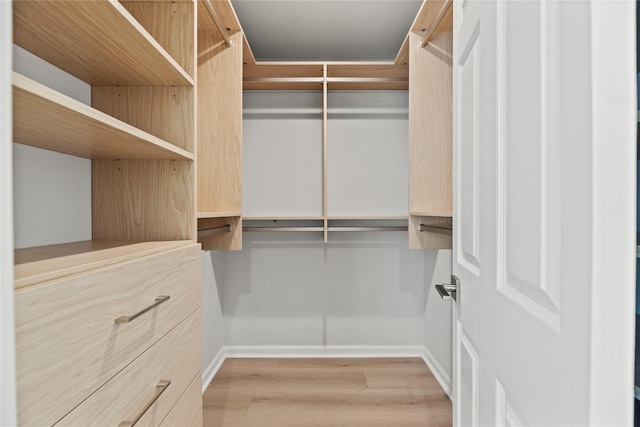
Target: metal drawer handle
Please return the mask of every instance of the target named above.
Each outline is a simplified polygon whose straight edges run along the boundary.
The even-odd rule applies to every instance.
[[[133,427],[162,394],[168,387],[172,382],[169,380],[161,380],[156,386],[156,394],[152,399],[135,418],[131,421],[124,421],[119,424],[118,427]]]
[[[134,320],[149,311],[170,299],[170,295],[163,295],[156,297],[155,302],[149,306],[142,310],[130,316],[121,316],[115,319],[115,323],[119,324],[120,323],[128,323]]]

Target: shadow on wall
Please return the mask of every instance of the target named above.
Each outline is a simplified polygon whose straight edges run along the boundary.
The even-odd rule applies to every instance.
[[[422,322],[424,305],[424,251],[409,251],[405,232],[354,232],[330,236],[330,243],[324,244],[317,233],[244,233],[242,252],[216,252],[213,256],[216,279],[229,344],[246,345],[258,344],[327,345],[418,345],[422,343]]]

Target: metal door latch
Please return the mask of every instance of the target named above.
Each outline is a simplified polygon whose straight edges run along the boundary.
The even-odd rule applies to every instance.
[[[435,286],[438,293],[442,299],[446,301],[452,299],[459,303],[460,301],[459,283],[459,279],[455,275],[451,275],[451,284],[436,284]]]

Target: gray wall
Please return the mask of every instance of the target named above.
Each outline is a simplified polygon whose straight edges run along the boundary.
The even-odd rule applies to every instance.
[[[14,230],[15,247],[20,248],[85,240],[91,240],[91,160],[54,152],[20,144],[13,144]],[[90,104],[91,90],[89,85],[44,61],[19,47],[13,47],[14,70],[29,78],[52,88],[68,96],[86,104]]]
[[[242,252],[215,252],[213,257],[223,316],[225,345],[421,345],[423,337],[424,269],[424,254],[420,251],[409,251],[405,232],[355,232],[331,236],[328,244],[322,243],[321,233],[245,233]]]

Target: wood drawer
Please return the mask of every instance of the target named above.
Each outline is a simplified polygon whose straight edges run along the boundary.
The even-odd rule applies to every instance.
[[[122,371],[63,419],[56,426],[117,426],[124,421],[131,421],[145,409],[145,405],[153,400],[157,392],[157,385],[160,381],[167,380],[172,381],[166,389],[144,413],[135,426],[159,426],[191,383],[195,377],[199,377],[201,383],[201,315],[199,309]]]
[[[202,392],[202,375],[197,375],[189,386],[178,402],[161,424],[162,427],[202,427],[203,421]]]
[[[201,293],[199,244],[141,258],[15,291],[18,398],[18,419],[20,426],[51,425],[59,420],[200,306]],[[169,295],[170,299],[129,323],[115,324],[116,318],[138,312],[153,303],[159,295]]]

